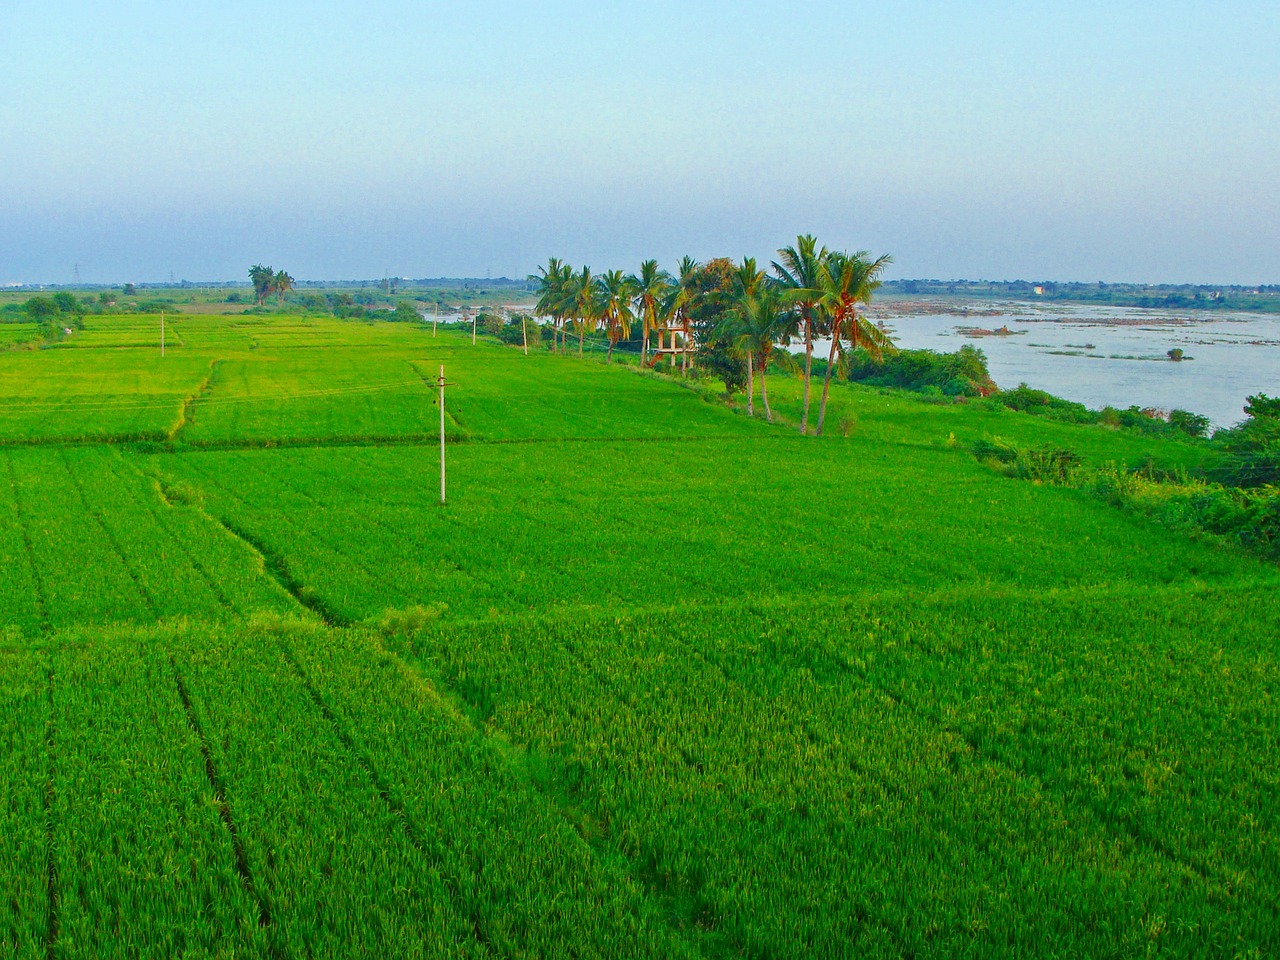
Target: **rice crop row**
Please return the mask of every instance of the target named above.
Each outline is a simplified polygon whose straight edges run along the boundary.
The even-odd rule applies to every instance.
[[[562,615],[558,619],[437,629],[409,646],[493,728],[543,760],[586,812],[657,887],[680,900],[744,954],[780,956],[1128,956],[1155,952],[1179,957],[1264,956],[1278,947],[1271,827],[1258,815],[1257,794],[1223,792],[1211,786],[1225,774],[1245,783],[1269,779],[1276,718],[1270,701],[1242,739],[1197,713],[1186,697],[1154,722],[1168,727],[1168,761],[1182,766],[1185,789],[1143,797],[1152,836],[1128,828],[1097,802],[1104,792],[1140,796],[1144,784],[1111,771],[1143,748],[1141,732],[1128,739],[1119,724],[1102,734],[1089,732],[1090,704],[1054,703],[1059,715],[1018,729],[1020,758],[985,748],[934,714],[937,698],[972,704],[989,724],[1007,720],[990,702],[1007,694],[1002,683],[963,683],[964,662],[903,666],[892,691],[862,665],[889,656],[909,640],[881,623],[902,616],[905,632],[946,635],[949,621],[964,623],[965,604],[934,603],[922,613],[907,602],[827,605],[820,620],[795,603],[666,612],[626,618]],[[1056,628],[1041,605],[1020,594],[992,607],[1024,611],[1009,646],[1026,637],[1026,655],[1052,642],[1086,655],[1094,646],[1090,626]],[[1094,681],[1108,700],[1136,699],[1132,712],[1161,710],[1157,669],[1138,676]],[[1133,642],[1160,645],[1165,626],[1138,617]],[[1273,654],[1254,691],[1273,698],[1277,675]],[[1181,628],[1173,647],[1192,649],[1200,623]],[[1256,631],[1262,620],[1243,602],[1234,611]],[[1214,863],[1202,863],[1192,833],[1213,848]],[[1097,597],[1060,603],[1078,615]],[[1172,598],[1157,591],[1144,612]],[[1208,747],[1174,748],[1207,737]]]
[[[7,521],[0,530],[0,553],[8,562],[0,590],[2,623],[30,630],[87,623],[144,622],[183,616],[217,619],[247,615],[257,610],[297,609],[293,600],[265,573],[260,557],[192,506],[164,502],[155,482],[143,476],[111,448],[53,448],[0,450],[0,517]]]
[[[486,955],[483,945],[475,941],[466,917],[453,905],[445,879],[422,860],[394,811],[384,803],[375,784],[341,743],[279,650],[227,645],[206,637],[202,647],[176,659],[236,823],[248,871],[263,903],[263,925],[276,951],[286,956],[377,955],[381,944],[396,944],[405,955]]]
[[[674,935],[637,880],[615,861],[600,858],[556,803],[528,779],[522,761],[470,720],[434,685],[355,631],[316,632],[291,644],[298,670],[345,740],[359,753],[429,850],[431,861],[455,882],[455,895],[496,955],[667,957],[686,955],[690,950]],[[379,710],[369,711],[365,691],[377,691]]]
[[[284,619],[237,627],[65,633],[43,651],[0,649],[6,829],[0,837],[0,940],[17,956],[124,956],[167,954],[303,956],[385,949],[421,956],[712,955],[935,957],[1057,955],[1265,956],[1276,948],[1274,848],[1275,654],[1257,639],[1276,611],[1266,590],[1199,592],[1207,613],[1178,623],[1159,612],[1185,599],[1181,588],[1041,597],[1019,592],[828,602],[820,619],[803,603],[722,604],[619,617],[584,613],[435,627],[385,649],[374,635]],[[1133,776],[1124,769],[1150,750],[1174,773]],[[1077,695],[1064,675],[1064,662],[1090,663],[1088,695]],[[1110,637],[1093,622],[1102,603],[1123,609]],[[1219,649],[1199,658],[1197,637],[1221,623]],[[1168,689],[1176,659],[1183,686]]]
[[[1161,532],[1069,492],[1019,485],[989,474],[959,452],[900,447],[885,450],[855,441],[822,448],[797,438],[750,444],[735,442],[460,445],[451,456],[451,504],[440,509],[433,451],[415,448],[243,451],[157,456],[155,469],[204,493],[205,510],[285,559],[293,578],[312,589],[342,620],[358,620],[390,607],[446,602],[456,614],[512,613],[561,606],[636,608],[656,603],[800,594],[841,595],[913,584],[929,590],[952,584],[1068,586],[1122,581],[1158,583],[1276,576],[1259,563]],[[1074,530],[1072,548],[1062,548],[1061,530]]]
[[[31,651],[7,646],[0,648],[0,785],[0,917],[0,955],[18,960],[32,960],[44,956],[48,938],[50,914],[47,823],[48,813],[50,759],[45,745],[49,725],[48,674],[44,657]]]
[[[126,641],[100,646],[82,641],[59,648],[53,655],[56,738],[53,819],[58,882],[56,956],[92,958],[193,955],[234,957],[261,940],[255,902],[236,872],[234,845],[221,817],[214,788],[206,776],[197,735],[187,720],[169,664],[152,652]]]
[[[0,354],[0,441],[15,443],[46,443],[59,440],[107,440],[123,438],[164,438],[179,419],[184,402],[207,375],[210,358],[190,355],[171,355],[162,360],[157,353],[127,350],[75,350],[59,348],[33,352],[20,351]]]
[[[1269,588],[1106,593],[1104,605],[1077,596],[1041,598],[1034,602],[971,596],[959,601],[884,608],[868,627],[865,642],[877,650],[873,659],[845,649],[838,633],[823,638],[823,652],[851,664],[879,687],[915,704],[936,721],[957,732],[984,755],[1034,777],[1140,841],[1179,858],[1238,893],[1280,906],[1280,774],[1263,758],[1280,756],[1280,665],[1273,639],[1280,627],[1280,610]],[[803,641],[814,648],[812,632]]]
[[[54,677],[52,721],[57,731],[50,819],[56,862],[56,931],[46,931],[45,847],[37,792],[10,810],[31,826],[0,869],[0,884],[14,894],[0,934],[33,956],[100,957],[153,955],[252,956],[694,956],[698,950],[673,928],[622,860],[601,858],[501,743],[491,740],[430,684],[363,634],[325,631],[301,621],[268,620],[265,627],[64,633],[48,655]],[[0,661],[2,690],[14,686],[13,729],[29,742],[7,762],[16,766],[45,762],[38,735],[49,712],[44,686],[30,665]]]

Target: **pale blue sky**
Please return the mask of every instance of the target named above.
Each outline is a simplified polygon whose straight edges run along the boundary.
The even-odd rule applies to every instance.
[[[168,3],[6,0],[0,12],[0,281],[70,282],[77,264],[85,282],[240,278],[259,259],[305,278],[528,274],[550,254],[595,267],[636,267],[643,257],[769,255],[800,232],[814,232],[826,245],[893,253],[893,276],[1280,283],[1280,5],[1273,2],[1014,2],[608,3]]]

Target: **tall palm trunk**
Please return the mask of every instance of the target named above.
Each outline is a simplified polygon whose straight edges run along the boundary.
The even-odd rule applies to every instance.
[[[579,332],[580,334],[580,348],[579,352],[580,360],[584,355],[585,325],[586,324],[580,324]]]
[[[649,347],[649,323],[646,321],[643,332],[642,354],[641,361],[641,366],[643,366],[647,363]]]
[[[840,325],[837,321],[832,332],[832,343],[827,366],[824,376],[824,382],[820,402],[820,406],[816,429],[816,436],[822,436],[832,371],[833,370],[838,348],[840,331]]]
[[[767,393],[767,384],[766,380],[767,368],[767,360],[762,362],[760,375],[762,400],[765,412],[767,422],[772,423],[772,415]]]
[[[804,375],[803,380],[804,384],[803,391],[802,416],[799,431],[802,435],[807,433],[810,398],[811,370],[813,349],[812,332],[812,319],[806,315],[805,322],[805,339],[806,355]]]
[[[747,351],[748,378],[748,399],[747,410],[749,418],[754,416],[754,396],[753,355],[751,351]]]

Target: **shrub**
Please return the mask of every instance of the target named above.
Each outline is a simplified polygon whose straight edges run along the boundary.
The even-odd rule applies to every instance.
[[[1070,482],[1081,462],[1079,455],[1067,449],[1040,448],[1019,451],[1011,466],[1011,474],[1020,478],[1043,482],[1065,484]]]
[[[850,353],[848,359],[848,379],[871,386],[883,386],[916,391],[935,396],[985,396],[996,391],[989,374],[985,355],[981,350],[966,344],[954,353],[941,353],[931,350],[899,350],[878,361],[861,348]]]
[[[971,448],[972,454],[980,461],[992,461],[1002,464],[1008,464],[1013,462],[1017,459],[1018,453],[1016,446],[1006,439],[998,437],[990,437],[977,440]]]
[[[477,315],[477,327],[479,332],[496,338],[500,336],[504,324],[501,316],[494,313],[482,312]]]
[[[1210,425],[1210,421],[1208,417],[1180,409],[1175,409],[1170,412],[1168,422],[1171,427],[1192,437],[1203,437],[1207,435]]]
[[[443,603],[424,605],[419,604],[402,609],[387,608],[380,616],[367,622],[385,636],[408,635],[415,633],[441,618],[448,609],[448,605]]]
[[[537,323],[535,319],[525,314],[512,314],[498,334],[500,340],[505,343],[515,345],[522,345],[526,334],[531,347],[539,346],[542,342],[543,328]]]

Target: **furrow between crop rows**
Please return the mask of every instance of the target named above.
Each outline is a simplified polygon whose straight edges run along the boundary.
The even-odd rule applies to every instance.
[[[86,493],[82,479],[69,463],[66,450],[59,450],[60,460],[68,478],[77,495],[86,514],[90,516],[102,534],[132,583],[138,595],[142,598],[152,618],[158,616],[160,607],[153,593],[131,560],[115,531],[106,521],[102,510],[90,501]]]
[[[182,405],[179,418],[168,433],[166,439],[170,443],[177,442],[179,436],[194,420],[196,406],[201,399],[209,395],[213,388],[213,382],[216,376],[219,364],[224,362],[215,358],[210,364],[208,375],[201,382],[190,396],[186,398]]]
[[[46,768],[46,778],[43,793],[43,806],[45,822],[47,920],[45,938],[45,951],[47,960],[53,960],[57,955],[57,947],[60,930],[60,890],[56,841],[57,833],[55,822],[55,774],[57,758],[56,727],[56,716],[54,698],[55,671],[51,661],[47,667],[47,699],[48,716],[44,737]]]
[[[523,754],[472,723],[451,695],[364,634],[350,631],[324,637],[299,634],[290,644],[311,685],[409,817],[447,875],[453,877],[469,915],[480,924],[493,950],[504,954],[538,956],[685,957],[702,953],[682,929],[674,928],[623,859],[587,842],[560,804],[523,762]],[[362,708],[357,691],[371,688],[382,690],[383,711],[375,717]]]
[[[242,615],[244,611],[238,609],[216,578],[212,576],[206,563],[174,530],[172,519],[165,514],[162,504],[173,510],[176,506],[167,500],[159,483],[139,471],[116,452],[110,468],[134,506],[150,514],[169,544],[178,551],[208,590],[225,610],[232,615]],[[156,494],[154,498],[145,496],[141,485],[149,483]]]
[[[1040,949],[1040,931],[1055,930],[1063,949],[1121,950],[1145,938],[1153,916],[1182,918],[1183,927],[1162,933],[1185,946],[1222,937],[1238,923],[1258,942],[1272,911],[1255,897],[1237,900],[1230,888],[1109,829],[1087,805],[1043,789],[1039,779],[983,756],[964,738],[915,713],[850,669],[836,666],[826,646],[846,636],[859,657],[857,602],[845,601],[817,631],[805,631],[795,601],[748,614],[726,604],[680,618],[581,616],[431,630],[420,658],[472,704],[476,716],[548,762],[592,820],[618,837],[658,883],[711,907],[707,913],[751,951],[795,955],[803,942],[816,954],[836,955],[855,941],[867,955],[954,956],[975,936],[990,956],[1019,956]],[[750,911],[801,897],[820,898],[757,942]],[[1020,888],[1016,918],[990,891]],[[821,878],[848,877],[837,898]]]
[[[36,560],[28,518],[16,473],[13,456],[10,454],[5,457],[14,512],[15,527],[19,528],[24,549],[26,567],[29,571],[34,594],[39,629],[48,631],[50,625],[49,606],[41,566]]]
[[[361,750],[336,714],[317,690],[292,650],[287,645],[281,647],[283,655],[310,697],[347,751],[370,779],[380,798],[411,844],[441,877],[454,904],[464,915],[468,915],[473,935],[478,943],[498,957],[509,957],[509,954],[495,948],[484,927],[483,919],[474,913],[469,913],[463,892],[449,873],[445,859],[435,853],[431,844],[427,842],[408,810],[396,797],[387,782],[379,773],[368,756]]]
[[[204,772],[210,786],[219,817],[229,836],[234,856],[235,870],[246,892],[252,899],[256,907],[259,927],[271,927],[271,914],[269,905],[261,894],[255,881],[224,785],[215,763],[206,734],[197,715],[181,673],[174,659],[169,657],[177,693],[188,723],[198,742],[204,766]]]

